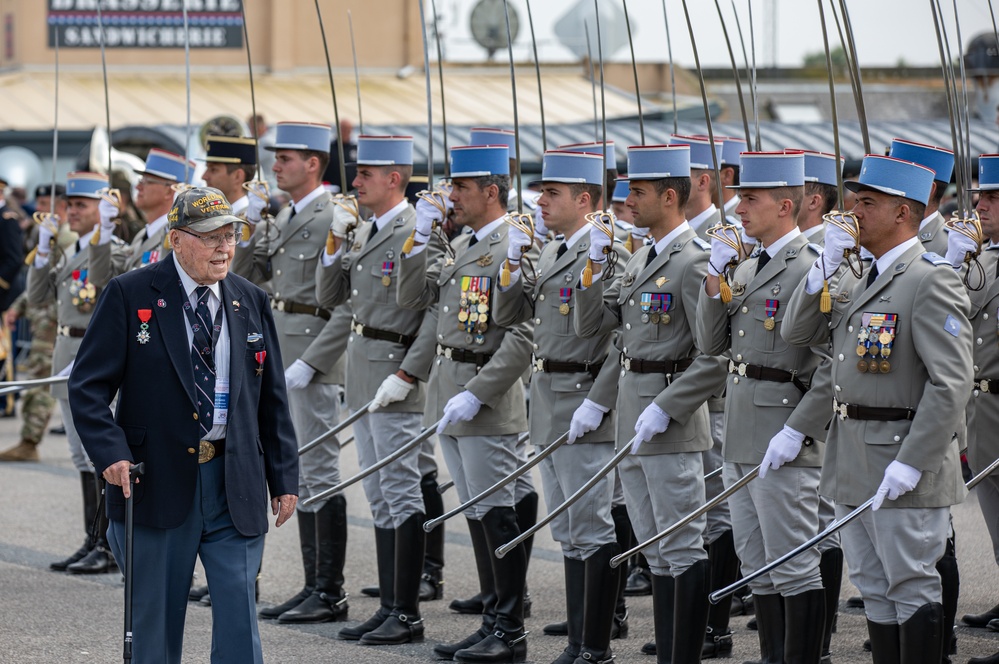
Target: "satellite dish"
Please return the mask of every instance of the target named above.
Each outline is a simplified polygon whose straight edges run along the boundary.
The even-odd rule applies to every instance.
[[[479,0],[471,12],[470,21],[470,30],[475,41],[487,51],[490,60],[498,50],[508,48],[506,25],[506,0]],[[519,18],[514,7],[510,5],[509,10],[510,32],[515,43],[519,30]]]

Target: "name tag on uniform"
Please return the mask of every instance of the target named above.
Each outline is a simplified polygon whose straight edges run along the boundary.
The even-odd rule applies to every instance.
[[[215,388],[214,410],[213,412],[214,424],[221,425],[226,425],[227,421],[229,397],[229,379],[217,378]]]

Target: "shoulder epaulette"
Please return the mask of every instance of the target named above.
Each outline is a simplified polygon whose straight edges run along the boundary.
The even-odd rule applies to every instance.
[[[932,252],[925,252],[922,256],[925,260],[936,266],[941,266],[945,265],[949,267],[953,267],[952,266],[949,261],[945,258],[936,253]]]
[[[691,241],[703,250],[706,251],[710,251],[711,246],[709,242],[706,241],[699,237],[696,237]]]
[[[822,254],[823,250],[821,246],[815,243],[808,243],[806,246],[814,252],[817,256]]]

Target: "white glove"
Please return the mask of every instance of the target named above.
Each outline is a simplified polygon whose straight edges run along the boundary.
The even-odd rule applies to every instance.
[[[371,404],[368,409],[370,413],[380,408],[383,408],[392,403],[404,400],[412,390],[416,387],[415,383],[409,383],[404,380],[395,374],[391,374],[381,383]]]
[[[770,469],[775,470],[797,457],[801,449],[805,436],[801,433],[786,425],[771,440],[761,465],[759,473],[760,479],[764,478]]]
[[[603,252],[610,247],[612,240],[605,232],[596,226],[591,225],[589,232],[590,245],[589,250],[589,257],[592,262],[597,263],[603,263],[607,261],[607,254]]]
[[[113,220],[119,216],[120,212],[118,206],[103,198],[99,202],[98,208],[100,221],[100,235],[99,244],[103,245],[110,242],[114,231],[114,225]]]
[[[334,236],[342,240],[346,239],[349,232],[357,225],[358,221],[354,214],[340,205],[333,205],[333,220],[330,227]]]
[[[653,402],[647,406],[639,417],[635,425],[635,429],[636,435],[632,442],[631,453],[636,454],[641,444],[649,440],[654,436],[666,431],[671,419],[669,415]]]
[[[49,254],[53,245],[55,234],[49,223],[43,223],[39,225],[38,242],[38,254]]]
[[[449,425],[458,423],[468,421],[474,418],[482,406],[482,402],[470,392],[466,390],[451,398],[444,407],[443,416],[437,428],[437,433],[441,434]]]
[[[953,231],[948,234],[946,260],[956,269],[963,266],[965,257],[968,252],[977,252],[980,248],[977,243],[962,233]]]
[[[724,271],[730,262],[738,257],[738,252],[732,247],[718,238],[712,238],[708,268],[709,275],[714,276],[718,276]],[[727,228],[720,232],[735,242],[741,240],[733,229]]]
[[[267,192],[259,182],[252,185],[252,191],[247,192],[248,205],[245,211],[245,216],[247,221],[252,224],[260,223],[262,216],[262,212],[267,204]]]
[[[75,363],[75,358],[63,369],[56,374],[57,377],[68,377],[71,373]]]
[[[311,381],[316,371],[306,363],[301,360],[296,360],[291,366],[286,369],[285,374],[287,389],[301,389],[306,387]]]
[[[571,445],[579,438],[589,432],[594,430],[599,427],[604,415],[608,410],[588,399],[584,399],[582,403],[574,412],[571,419],[567,443]]]
[[[530,237],[519,228],[511,226],[508,232],[508,244],[507,257],[511,264],[518,264],[524,252],[531,247],[532,241]]]
[[[856,247],[856,242],[852,236],[833,224],[827,224],[825,228],[824,247],[821,258],[825,278],[832,276],[839,268],[844,258],[844,250]]]
[[[922,471],[894,459],[886,468],[883,480],[875,495],[871,510],[876,511],[881,507],[886,495],[889,500],[894,500],[915,488],[921,478]]]
[[[415,241],[421,243],[426,243],[429,239],[435,221],[439,223],[443,222],[442,215],[440,209],[432,203],[420,197],[416,205],[416,212]],[[447,210],[453,209],[453,204],[448,196],[444,196],[443,199]]]
[[[543,211],[540,205],[536,205],[534,212],[534,224],[536,237],[544,239],[548,234],[549,230],[545,224],[542,212]]]

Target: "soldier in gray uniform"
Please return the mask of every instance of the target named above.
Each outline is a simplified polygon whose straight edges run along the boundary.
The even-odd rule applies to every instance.
[[[736,209],[747,235],[763,247],[736,267],[730,278],[731,297],[720,297],[720,276],[737,252],[722,240],[713,238],[708,276],[700,297],[698,332],[705,353],[727,353],[730,359],[725,412],[724,480],[728,487],[762,463],[759,477],[729,499],[735,543],[744,574],[748,574],[818,533],[818,488],[828,404],[822,393],[808,386],[824,355],[815,350],[789,346],[779,337],[788,295],[808,270],[819,249],[809,246],[794,223],[803,196],[804,158],[800,151],[769,153],[746,152],[741,155],[741,201]],[[812,549],[785,565],[751,583],[763,663],[776,664],[786,661],[818,663],[822,644],[825,608],[818,550]]]
[[[724,378],[721,361],[698,353],[694,340],[694,313],[708,258],[707,246],[688,225],[683,212],[690,187],[690,148],[685,145],[666,146],[633,146],[627,151],[630,192],[627,201],[637,226],[648,228],[654,243],[639,248],[627,263],[620,279],[607,286],[596,276],[608,267],[597,262],[592,287],[580,288],[574,312],[577,333],[584,338],[619,330],[620,363],[616,434],[617,446],[631,445],[631,453],[618,466],[635,535],[643,542],[701,506],[705,501],[702,453],[711,447],[706,400],[717,391]],[[657,661],[681,664],[700,661],[708,612],[709,566],[703,542],[704,516],[644,551],[652,573]],[[590,231],[590,258],[598,258],[611,241],[599,228]]]
[[[70,229],[79,235],[76,244],[64,251],[56,247],[54,236],[58,231],[47,224],[39,226],[39,244],[29,270],[27,291],[29,306],[40,307],[55,302],[57,314],[57,334],[52,364],[54,374],[68,376],[97,301],[100,289],[88,279],[88,246],[99,224],[110,224],[117,212],[117,208],[101,198],[108,185],[107,177],[95,173],[73,172],[67,177],[68,220]],[[97,530],[92,539],[89,534],[83,546],[67,559],[53,564],[53,570],[87,574],[111,572],[118,569],[106,541],[107,519],[101,509]],[[81,476],[85,506],[89,505],[88,493],[93,494],[94,505],[98,504],[103,482],[98,480],[73,423],[66,383],[52,385],[52,395],[58,400],[62,411],[73,463]],[[108,246],[116,255],[122,252],[121,240],[111,239]]]
[[[316,295],[315,275],[333,218],[331,197],[320,181],[329,157],[330,127],[322,124],[278,122],[274,144],[266,149],[276,151],[274,170],[279,187],[290,195],[293,203],[282,210],[273,222],[257,223],[251,240],[241,251],[252,251],[252,264],[246,276],[257,282],[270,280],[273,288],[272,306],[283,358],[291,413],[299,447],[333,428],[338,422],[339,392],[343,369],[336,343],[343,335],[327,309],[320,307]],[[347,533],[346,500],[342,494],[304,506],[307,499],[339,483],[339,444],[334,436],[300,457],[300,500],[297,511],[305,580],[304,588],[285,603],[260,610],[260,616],[288,623],[330,622],[346,619],[348,607],[342,585]],[[254,197],[248,202],[247,221],[259,219],[259,207],[253,216]]]
[[[171,249],[167,238],[168,222],[167,215],[172,206],[175,195],[172,185],[180,183],[189,183],[194,174],[195,164],[176,154],[153,147],[148,154],[144,170],[138,172],[142,175],[137,188],[138,194],[134,202],[147,220],[144,229],[136,234],[125,252],[116,254],[117,259],[113,260],[110,242],[115,225],[109,221],[101,224],[99,242],[89,246],[90,281],[101,289],[115,276],[162,260],[169,255]]]
[[[925,217],[921,220],[918,234],[925,250],[942,255],[947,251],[947,233],[944,226],[944,219],[939,210],[939,205],[952,176],[954,167],[954,155],[952,151],[944,148],[916,143],[897,138],[892,140],[889,150],[889,156],[919,164],[934,171],[933,185],[926,204]]]
[[[353,315],[348,345],[347,406],[354,412],[374,400],[369,413],[353,425],[361,469],[369,467],[419,435],[425,400],[424,386],[435,349],[436,321],[422,310],[403,309],[396,304],[395,291],[403,245],[415,226],[415,212],[404,196],[412,171],[412,137],[361,135],[357,145],[357,202],[373,212],[373,219],[358,226],[354,212],[336,204],[332,229],[332,247],[328,243],[317,272],[317,295],[323,308],[334,308],[351,299]],[[393,645],[422,640],[424,631],[419,605],[425,534],[422,525],[426,518],[421,490],[420,447],[362,481],[375,524],[375,543],[381,605],[372,617],[359,625],[340,630],[339,638],[358,641],[363,645]],[[428,258],[436,260],[440,252],[439,244],[433,243]],[[347,245],[349,231],[353,230],[353,245]]]
[[[451,149],[454,222],[473,231],[459,235],[454,242],[455,257],[430,264],[426,248],[434,221],[441,222],[440,210],[423,200],[418,204],[414,249],[402,258],[397,297],[401,306],[418,309],[432,307],[427,316],[436,319],[436,354],[428,384],[425,424],[437,423],[442,450],[460,499],[465,501],[512,473],[519,463],[516,447],[517,435],[527,429],[525,401],[521,378],[530,361],[532,347],[530,323],[504,327],[495,324],[493,297],[507,253],[509,227],[504,221],[509,184],[507,146],[464,146]],[[527,565],[524,545],[515,548],[503,558],[497,558],[493,551],[521,534],[515,509],[516,489],[511,483],[466,511],[476,559],[481,592],[486,599],[482,627],[461,642],[435,646],[436,655],[462,662],[521,662],[526,656],[523,595]]]
[[[999,404],[995,401],[999,392],[999,344],[996,339],[996,332],[999,313],[999,246],[996,242],[999,238],[999,155],[981,155],[979,161],[978,198],[977,208],[985,240],[979,259],[986,273],[986,285],[978,291],[970,290],[972,335],[975,339],[974,352],[974,375],[973,390],[968,409],[968,460],[973,472],[978,473],[999,457],[999,441],[995,434],[999,426]],[[999,562],[999,471],[995,471],[979,484],[976,493],[993,545],[995,560]],[[999,604],[983,613],[963,616],[962,621],[972,627],[999,627]],[[964,244],[955,254],[953,263],[956,268],[963,268],[965,252],[980,249],[972,245]],[[999,664],[999,652],[990,656],[970,659],[968,664]],[[948,237],[951,247],[959,240],[969,242],[964,235],[951,231]]]
[[[589,231],[585,215],[599,209],[603,179],[603,156],[596,154],[554,150],[544,153],[540,203],[546,227],[563,237],[544,247],[533,275],[527,277],[521,259],[521,248],[530,246],[532,240],[518,228],[511,229],[507,256],[513,265],[510,287],[500,287],[495,299],[497,324],[509,326],[534,320],[534,355],[532,363],[530,430],[538,454],[568,430],[568,443],[544,459],[540,466],[548,507],[556,507],[588,481],[613,456],[614,418],[610,413],[618,393],[616,356],[607,362],[611,341],[609,333],[581,341],[576,335],[571,315],[579,280],[589,256]],[[619,568],[609,569],[609,560],[621,551],[611,513],[614,482],[613,474],[606,476],[581,499],[551,522],[552,537],[562,545],[565,577],[568,645],[555,663],[572,664],[577,661],[611,661],[610,639],[617,606]],[[622,250],[618,259],[625,260],[631,256]]]
[[[243,185],[254,180],[257,173],[257,141],[252,138],[221,136],[208,136],[207,141],[206,168],[202,176],[208,186],[219,189],[229,202],[235,215],[245,215],[250,199]]]
[[[826,248],[790,300],[782,331],[786,342],[832,347],[832,368],[828,386],[835,412],[827,436],[827,456],[822,475],[822,491],[834,500],[839,518],[874,496],[873,507],[841,531],[850,577],[863,595],[874,661],[939,664],[943,657],[943,613],[940,578],[934,567],[943,554],[949,523],[949,506],[961,502],[966,494],[960,471],[957,431],[962,427],[973,375],[972,328],[966,316],[971,305],[959,277],[944,258],[925,252],[917,228],[931,189],[934,171],[911,162],[871,155],[864,158],[859,181],[847,185],[858,194],[853,212],[858,216],[861,244],[873,254],[875,261],[863,278],[844,271],[832,296],[831,318],[819,310],[823,276],[839,267],[843,249],[854,241],[838,227],[826,228]]]
[[[748,148],[745,139],[729,137],[715,137],[721,139],[723,143],[720,173],[721,179],[724,213],[730,222],[738,222],[739,218],[736,209],[740,200],[736,187],[740,184],[740,154]]]

